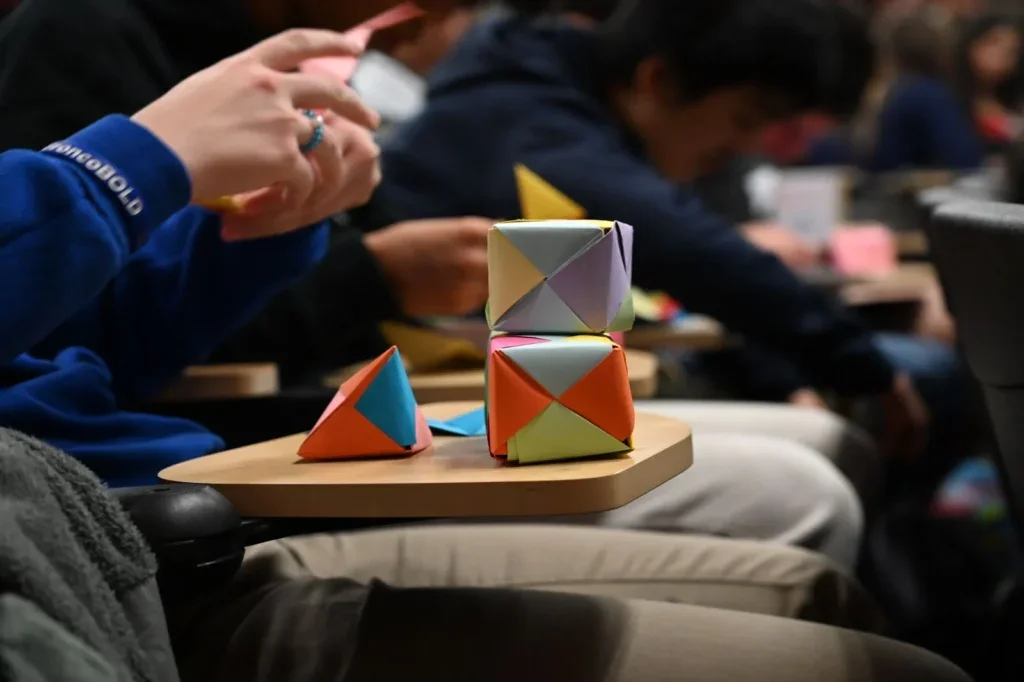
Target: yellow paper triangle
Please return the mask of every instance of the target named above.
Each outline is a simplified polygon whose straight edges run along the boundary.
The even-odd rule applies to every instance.
[[[489,289],[489,320],[500,320],[518,301],[544,281],[544,275],[510,240],[497,229],[492,229],[488,231]]]
[[[383,322],[380,328],[383,335],[390,344],[397,346],[409,370],[422,372],[454,367],[482,364],[486,357],[485,352],[466,339],[451,336],[435,330],[394,322]]]
[[[612,339],[606,335],[600,334],[596,334],[592,335],[577,335],[564,338],[563,340],[569,342],[580,342],[601,343],[609,345],[616,345]]]
[[[581,219],[586,217],[585,209],[525,166],[521,164],[516,164],[514,171],[520,202],[522,218],[530,220]]]

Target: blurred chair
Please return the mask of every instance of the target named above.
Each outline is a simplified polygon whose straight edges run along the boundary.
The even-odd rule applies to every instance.
[[[981,384],[997,445],[997,459],[1012,519],[1017,530],[1019,547],[1024,524],[1024,206],[991,202],[957,200],[940,206],[929,223],[929,238],[933,259],[938,269],[950,309],[957,321],[958,336],[971,371]],[[988,637],[991,650],[988,657],[999,671],[1000,679],[1024,679],[1024,654],[1019,645],[1019,633],[1024,632],[1024,576],[1020,576],[1000,596],[997,618]]]

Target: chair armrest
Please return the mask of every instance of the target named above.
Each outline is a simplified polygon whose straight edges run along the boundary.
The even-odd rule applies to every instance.
[[[245,542],[241,519],[229,501],[211,487],[194,485],[169,485],[135,488],[112,489],[111,494],[121,505],[148,542],[158,561],[160,589],[166,594],[180,592],[192,593],[221,586],[235,574],[243,559]]]

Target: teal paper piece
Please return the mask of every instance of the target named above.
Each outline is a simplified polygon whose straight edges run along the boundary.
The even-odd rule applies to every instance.
[[[447,421],[435,420],[428,420],[428,424],[435,435],[463,437],[477,437],[486,435],[486,424],[484,408],[480,408],[471,412],[458,416]]]
[[[356,410],[369,420],[384,433],[402,447],[412,447],[416,442],[416,402],[400,354],[396,351],[372,381],[355,405]]]

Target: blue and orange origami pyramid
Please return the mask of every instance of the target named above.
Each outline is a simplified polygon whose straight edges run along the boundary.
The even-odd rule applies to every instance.
[[[385,456],[412,455],[432,445],[432,436],[426,421],[416,402],[398,349],[393,347],[345,381],[300,448],[298,454],[305,459],[322,460]]]

